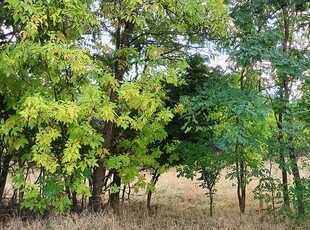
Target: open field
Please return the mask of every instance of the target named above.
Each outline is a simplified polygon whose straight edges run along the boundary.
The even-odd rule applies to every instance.
[[[297,226],[287,220],[278,220],[274,221],[272,217],[261,212],[259,208],[259,202],[253,199],[252,189],[257,185],[257,180],[253,180],[248,188],[247,197],[247,206],[246,213],[241,217],[239,213],[236,190],[231,181],[222,177],[217,186],[218,191],[215,196],[214,217],[209,217],[209,207],[208,198],[205,194],[206,191],[199,187],[199,183],[183,178],[177,178],[175,171],[170,171],[162,176],[159,181],[157,187],[157,192],[153,195],[151,213],[148,213],[145,204],[146,196],[138,195],[133,195],[130,201],[125,203],[119,215],[108,212],[99,214],[82,213],[84,214],[70,214],[63,216],[52,215],[48,218],[32,220],[33,221],[22,221],[16,217],[7,222],[2,224],[2,229],[53,229],[57,230],[86,229],[109,229],[113,230],[124,229],[246,229],[250,230],[255,229],[310,229],[310,222],[306,223],[302,226]],[[308,174],[308,171],[303,173]]]

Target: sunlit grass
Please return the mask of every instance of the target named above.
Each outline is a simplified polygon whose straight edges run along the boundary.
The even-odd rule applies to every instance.
[[[152,201],[152,208],[149,213],[146,208],[146,196],[136,195],[132,195],[130,202],[125,202],[122,206],[120,213],[117,215],[109,211],[98,214],[92,214],[86,211],[81,214],[76,214],[58,215],[52,214],[48,217],[23,221],[18,218],[13,218],[9,221],[2,224],[2,229],[59,229],[69,230],[74,229],[170,229],[275,229],[307,229],[307,222],[302,226],[298,226],[288,220],[283,220],[279,219],[273,220],[272,216],[261,212],[259,202],[253,199],[253,195],[252,190],[258,182],[254,180],[249,184],[247,192],[247,205],[246,212],[242,217],[239,213],[236,189],[232,182],[223,176],[217,184],[217,192],[215,196],[215,204],[213,217],[209,217],[209,204],[208,197],[205,195],[206,191],[202,189],[196,181],[192,181],[184,178],[177,178],[175,170],[172,170],[161,177],[157,185],[157,191],[154,195]]]

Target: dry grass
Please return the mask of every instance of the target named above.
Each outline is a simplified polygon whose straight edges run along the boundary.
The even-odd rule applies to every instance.
[[[171,171],[161,177],[157,186],[157,191],[152,200],[152,211],[148,214],[145,204],[145,196],[141,196],[133,197],[131,202],[124,203],[118,216],[110,212],[98,214],[82,213],[84,214],[70,214],[63,216],[51,215],[49,218],[23,221],[17,218],[13,218],[8,222],[1,224],[1,229],[15,230],[20,229],[43,229],[67,230],[80,229],[107,229],[111,230],[126,229],[246,229],[250,230],[255,229],[307,229],[306,225],[299,227],[288,221],[273,221],[272,217],[259,212],[259,205],[257,201],[253,199],[251,189],[255,187],[258,181],[252,181],[248,188],[247,208],[246,213],[241,217],[239,213],[236,192],[236,188],[232,186],[232,182],[224,178],[220,180],[217,186],[218,191],[215,198],[215,202],[214,217],[209,217],[209,206],[208,199],[205,192],[197,183],[184,178],[176,178],[176,171]]]

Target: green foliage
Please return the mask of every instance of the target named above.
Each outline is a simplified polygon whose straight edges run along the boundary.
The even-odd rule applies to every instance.
[[[276,212],[279,208],[282,202],[282,194],[279,190],[281,189],[281,181],[278,179],[274,178],[270,176],[264,176],[259,180],[259,185],[255,188],[253,192],[254,194],[254,198],[265,202],[266,207],[260,207],[268,213],[273,214],[275,219],[276,213]]]
[[[24,194],[22,206],[43,213],[49,205],[54,206],[58,212],[63,212],[71,207],[67,189],[80,195],[90,195],[89,189],[84,185],[84,179],[89,177],[91,168],[96,165],[98,151],[103,141],[102,136],[93,129],[89,122],[91,118],[83,109],[90,110],[86,106],[82,106],[77,100],[78,92],[82,86],[90,81],[87,68],[91,68],[90,58],[85,50],[75,45],[76,39],[80,37],[90,25],[96,23],[93,16],[82,1],[56,2],[37,1],[35,5],[30,2],[6,1],[5,9],[9,11],[15,23],[19,25],[19,33],[16,32],[16,42],[3,46],[0,55],[2,61],[0,65],[1,81],[0,93],[4,94],[8,107],[16,111],[15,115],[1,122],[1,135],[9,151],[22,154],[16,155],[22,175],[26,172],[28,167],[32,167],[39,176],[34,182],[27,174],[14,177],[14,184]]]
[[[304,15],[309,4],[303,1],[290,1],[282,2],[270,0],[268,1],[256,1],[234,2],[231,16],[236,27],[234,32],[238,42],[231,42],[233,58],[237,61],[237,65],[247,71],[250,69],[257,69],[259,74],[258,78],[259,84],[258,88],[261,90],[265,88],[264,95],[269,99],[268,104],[272,110],[272,114],[274,121],[268,119],[270,126],[270,135],[268,137],[268,157],[277,162],[281,169],[283,177],[279,186],[275,186],[275,181],[267,176],[261,185],[268,193],[265,198],[270,202],[269,195],[279,194],[281,189],[284,207],[279,210],[288,213],[290,198],[297,202],[293,204],[294,208],[298,210],[299,216],[306,212],[303,206],[303,191],[302,179],[299,174],[298,158],[299,154],[307,153],[309,144],[306,140],[307,132],[304,121],[299,114],[305,114],[305,107],[297,107],[295,102],[304,101],[305,97],[298,87],[305,88],[306,85],[304,79],[309,78],[309,54],[308,49],[305,45],[309,38],[309,29],[306,28],[307,20]],[[292,174],[294,179],[294,185],[289,190],[289,185],[286,177],[287,174]],[[273,213],[275,217],[275,208],[273,204]],[[302,96],[296,96],[296,93],[301,93]],[[262,77],[266,75],[265,79]]]
[[[5,0],[0,3],[0,40],[1,44],[0,83],[0,96],[5,95],[6,111],[14,111],[10,117],[1,117],[1,142],[14,157],[18,174],[14,176],[14,185],[23,192],[23,207],[43,213],[49,206],[54,206],[59,213],[69,209],[74,202],[74,196],[91,196],[91,188],[84,183],[94,177],[95,168],[104,166],[108,170],[118,172],[124,184],[129,184],[137,178],[142,187],[145,181],[140,174],[140,169],[149,169],[163,173],[177,157],[172,152],[173,144],[160,144],[167,136],[166,125],[174,118],[173,109],[165,104],[166,93],[162,86],[169,84],[178,84],[178,76],[188,66],[181,56],[188,47],[183,48],[179,40],[180,36],[191,44],[204,43],[203,35],[207,30],[216,37],[223,36],[227,11],[222,1],[207,1],[205,5],[199,0],[190,2],[184,1],[164,1],[146,2],[133,0],[120,2],[108,1],[26,1]],[[105,32],[110,33],[114,48],[107,46],[98,38]],[[8,35],[2,36],[3,25],[14,32],[13,42],[8,42]],[[107,136],[105,131],[108,124],[112,124],[113,128],[111,136]],[[32,168],[37,179],[33,179],[25,173]],[[113,184],[109,189],[113,192],[119,192],[118,185]],[[159,161],[165,152],[168,156],[162,165]],[[136,76],[130,72],[136,67]],[[197,12],[196,5],[201,6]]]
[[[227,166],[231,167],[232,172],[226,176],[232,179],[237,178],[239,189],[245,189],[246,185],[250,182],[252,176],[258,176],[267,147],[266,140],[269,135],[269,126],[265,121],[270,111],[266,104],[266,99],[254,92],[255,87],[251,86],[252,81],[246,81],[246,88],[240,88],[239,84],[240,78],[244,78],[243,74],[230,74],[226,75],[203,67],[202,60],[195,58],[197,61],[190,71],[193,76],[197,72],[197,77],[196,81],[188,81],[195,87],[189,95],[185,94],[181,98],[182,103],[185,104],[187,110],[182,117],[184,120],[183,128],[187,137],[186,141],[181,144],[179,148],[179,153],[184,159],[184,167],[182,173],[192,178],[197,171],[202,173],[201,178],[203,187],[207,187],[212,194],[212,189],[219,177],[221,169]],[[247,72],[246,78],[256,77],[255,73],[251,72]],[[188,143],[190,138],[192,143]]]
[[[103,19],[101,23],[111,35],[111,46],[106,53],[102,51],[102,44],[97,44],[98,51],[94,56],[96,62],[109,67],[108,72],[115,75],[108,79],[96,79],[101,87],[101,91],[105,90],[112,93],[108,99],[114,105],[108,108],[101,106],[103,116],[95,116],[100,120],[112,122],[114,126],[109,143],[111,147],[103,165],[121,177],[122,182],[126,185],[138,178],[137,184],[145,185],[144,179],[140,179],[139,168],[161,173],[165,172],[177,156],[167,149],[175,144],[164,141],[168,136],[166,126],[174,117],[174,111],[165,102],[168,97],[164,88],[168,85],[179,85],[179,77],[187,67],[187,63],[182,59],[192,44],[201,44],[205,41],[201,34],[208,31],[216,37],[222,36],[224,32],[227,10],[221,1],[207,1],[205,5],[200,1],[164,1],[146,2],[133,0],[123,2],[115,2],[111,1],[101,2],[95,10]],[[187,45],[183,45],[180,39],[187,41]],[[200,5],[199,11],[195,6]],[[110,121],[106,117],[111,117]]]
[[[147,183],[141,171],[149,170],[151,174],[160,175],[176,164],[181,175],[192,178],[199,174],[202,187],[207,188],[211,199],[217,181],[224,166],[231,168],[230,178],[237,178],[239,188],[244,189],[253,176],[260,176],[260,183],[255,192],[255,196],[266,201],[268,210],[275,214],[275,210],[282,211],[281,200],[288,194],[294,208],[303,213],[301,203],[309,213],[309,181],[299,176],[299,156],[309,153],[309,107],[309,52],[308,48],[309,32],[307,14],[310,4],[299,0],[281,2],[273,0],[229,1],[228,8],[223,1],[183,0],[147,1],[136,0],[114,1],[71,0],[61,1],[28,1],[6,0],[0,2],[0,166],[4,165],[5,159],[12,167],[14,186],[23,194],[21,207],[42,213],[51,206],[61,213],[73,208],[80,197],[98,198],[103,191],[109,190],[110,194],[119,194],[122,185],[134,184],[133,188],[138,191],[141,187],[151,192],[155,191],[154,183]],[[205,46],[206,40],[227,49],[230,56],[230,70],[225,72],[207,67],[204,58],[198,55],[191,55],[192,47]],[[284,192],[285,183],[263,173],[262,162],[267,159],[278,163],[283,173],[293,174],[294,184],[288,186],[288,191]],[[99,176],[105,183],[95,195],[97,170],[106,173]],[[106,183],[112,173],[114,178],[120,177],[121,182]],[[109,33],[110,43],[101,39]]]
[[[220,177],[221,170],[225,167],[225,164],[223,156],[211,149],[207,146],[201,143],[184,142],[179,145],[176,151],[178,152],[182,160],[181,162],[181,166],[178,170],[180,176],[184,176],[193,180],[198,172],[201,176],[197,179],[201,181],[201,186],[208,189],[212,190],[216,183]]]

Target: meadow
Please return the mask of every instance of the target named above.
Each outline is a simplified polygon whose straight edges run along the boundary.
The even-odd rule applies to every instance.
[[[80,214],[74,213],[63,215],[57,215],[49,212],[48,217],[25,218],[27,219],[12,216],[7,222],[1,222],[1,228],[11,230],[26,229],[53,229],[57,230],[104,229],[110,230],[127,229],[242,229],[246,230],[259,229],[271,229],[275,230],[286,229],[308,229],[310,225],[310,221],[306,221],[301,226],[290,220],[278,218],[274,221],[273,216],[262,211],[262,205],[259,201],[254,199],[253,190],[258,183],[258,179],[254,179],[248,186],[247,193],[247,205],[245,215],[239,215],[238,201],[236,192],[236,188],[231,180],[225,178],[225,174],[229,171],[223,170],[223,175],[217,185],[216,189],[213,218],[209,216],[209,201],[205,190],[200,187],[198,182],[183,178],[178,178],[175,170],[171,170],[160,177],[157,186],[157,190],[152,199],[151,210],[146,209],[146,196],[143,191],[136,194],[132,194],[129,200],[124,202],[118,214],[108,211],[99,214],[95,214],[85,211]],[[303,171],[302,176],[309,176],[309,171]],[[275,169],[274,174],[280,175],[279,171]]]

